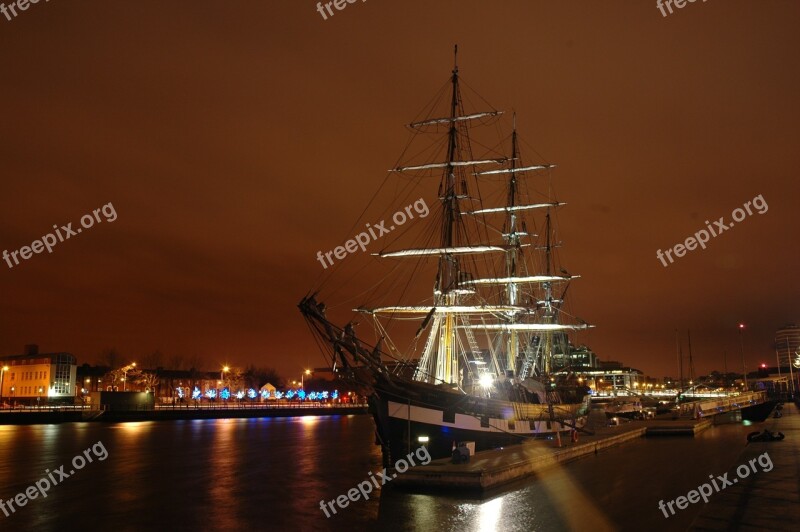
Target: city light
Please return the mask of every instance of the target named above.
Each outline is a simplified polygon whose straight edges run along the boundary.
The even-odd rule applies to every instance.
[[[479,379],[479,383],[481,387],[487,388],[491,387],[493,383],[493,376],[487,373],[482,375]]]
[[[5,365],[0,369],[0,404],[2,404],[2,395],[4,377],[5,373],[9,370],[9,366]]]

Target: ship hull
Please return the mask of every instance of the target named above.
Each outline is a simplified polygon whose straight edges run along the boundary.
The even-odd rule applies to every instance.
[[[583,411],[584,404],[556,405],[554,412],[565,409],[575,413],[571,416],[558,418],[547,415],[522,419],[514,415],[515,410],[529,405],[520,405],[508,401],[488,400],[462,394],[433,390],[430,385],[407,383],[401,388],[377,387],[369,399],[371,412],[376,426],[376,443],[382,446],[384,465],[391,466],[394,462],[420,447],[425,446],[433,459],[450,457],[454,447],[462,442],[474,442],[476,452],[520,443],[533,438],[544,438],[560,432],[583,429],[587,418]],[[536,405],[543,411],[549,408],[545,405]]]

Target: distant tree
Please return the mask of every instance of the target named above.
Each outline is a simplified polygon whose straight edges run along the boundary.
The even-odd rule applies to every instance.
[[[98,358],[98,364],[100,365],[107,366],[113,369],[119,367],[121,358],[116,348],[105,348],[101,353]]]
[[[265,368],[257,368],[252,364],[245,369],[244,374],[245,383],[248,388],[260,389],[264,384],[269,383],[277,387],[283,387],[284,380],[277,372],[274,368],[267,367]]]
[[[224,377],[223,386],[229,387],[232,392],[240,389],[245,386],[245,378],[244,373],[241,368],[231,367],[228,372],[224,372]]]
[[[153,369],[164,366],[164,360],[165,358],[163,354],[160,350],[155,350],[152,354],[146,355],[141,357],[140,365],[142,368]]]
[[[188,358],[186,363],[189,369],[194,369],[197,371],[201,371],[204,364],[202,360],[199,355],[195,354]]]
[[[145,391],[155,391],[156,386],[159,384],[159,378],[155,373],[151,372],[143,371],[141,372],[137,371],[133,376],[129,376],[130,380],[143,387]]]
[[[119,389],[127,388],[123,383],[124,382],[135,383],[139,377],[141,371],[130,365],[114,369],[113,369],[104,376],[104,380],[110,382],[112,387]]]
[[[170,357],[169,356],[169,360],[167,364],[168,369],[176,370],[180,370],[184,369],[184,360],[183,356],[179,355],[174,355]]]

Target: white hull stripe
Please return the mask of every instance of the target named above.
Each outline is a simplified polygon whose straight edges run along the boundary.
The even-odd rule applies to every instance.
[[[489,427],[483,427],[479,417],[455,413],[455,423],[443,422],[443,410],[433,409],[388,401],[388,411],[389,417],[407,422],[408,421],[463,430],[483,432],[504,432],[516,434],[536,434],[553,432],[559,430],[568,430],[572,428],[555,421],[550,423],[549,429],[547,420],[540,421],[520,420],[510,422],[505,419],[489,418]],[[587,417],[578,417],[576,424],[579,427],[584,427]]]

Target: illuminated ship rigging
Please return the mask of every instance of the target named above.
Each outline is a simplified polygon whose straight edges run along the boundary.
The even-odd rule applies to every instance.
[[[507,155],[493,153],[476,159],[472,153],[471,130],[499,121],[502,111],[466,112],[457,63],[449,81],[449,112],[445,118],[430,116],[409,125],[413,133],[439,136],[441,151],[422,163],[395,167],[389,175],[439,179],[437,215],[426,221],[431,230],[423,244],[373,253],[378,259],[412,262],[410,284],[431,283],[419,273],[427,264],[433,274],[432,296],[406,304],[363,306],[353,310],[373,324],[376,340],[370,343],[356,333],[354,320],[341,327],[334,324],[320,298],[325,286],[300,301],[300,309],[338,376],[363,386],[376,424],[377,442],[382,446],[387,464],[424,443],[434,457],[449,456],[455,442],[475,440],[478,451],[560,431],[582,429],[588,412],[588,391],[567,371],[554,372],[554,354],[569,351],[568,334],[593,327],[568,315],[564,308],[567,289],[575,276],[556,266],[556,249],[561,245],[554,241],[554,211],[565,204],[553,199],[551,187],[537,198],[529,192],[529,180],[549,180],[553,164],[523,164],[514,118]],[[400,349],[389,333],[393,323],[414,324],[410,349]],[[489,189],[495,190],[498,204],[483,204]],[[538,215],[542,235],[536,233]]]

